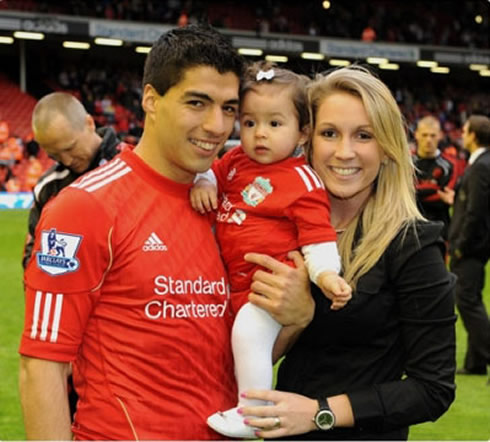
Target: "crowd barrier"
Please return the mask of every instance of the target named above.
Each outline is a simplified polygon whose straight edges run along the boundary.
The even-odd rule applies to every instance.
[[[32,206],[33,202],[33,194],[30,192],[0,192],[0,209],[28,209]]]

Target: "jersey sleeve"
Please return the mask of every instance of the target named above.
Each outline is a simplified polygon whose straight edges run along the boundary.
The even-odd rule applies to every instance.
[[[330,222],[330,206],[327,193],[320,179],[310,166],[304,165],[300,167],[295,167],[296,174],[292,174],[296,179],[291,180],[292,187],[288,193],[292,200],[285,211],[286,215],[294,222],[297,227],[298,233],[298,243],[301,246],[317,243],[336,241],[336,233]]]
[[[336,243],[332,241],[331,242],[317,243],[301,247],[302,253],[310,276],[310,280],[317,284],[319,284],[317,280],[320,274],[327,271],[332,271],[338,274],[341,269],[340,257],[338,251]]]
[[[75,358],[89,315],[98,298],[100,286],[111,262],[111,254],[110,241],[111,227],[110,219],[100,205],[92,196],[81,190],[75,189],[66,189],[43,210],[36,232],[33,257],[29,262],[25,274],[25,320],[20,349],[20,354],[56,361],[67,362]]]

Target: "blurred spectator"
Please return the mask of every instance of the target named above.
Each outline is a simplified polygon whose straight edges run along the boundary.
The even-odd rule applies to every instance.
[[[14,136],[9,136],[4,142],[0,142],[0,159],[2,162],[11,166],[21,161],[23,157],[23,149],[24,151],[23,143],[21,139]]]
[[[15,163],[9,148],[8,148],[6,143],[2,143],[0,146],[0,164],[11,166]]]
[[[101,112],[106,119],[106,121],[110,124],[114,123],[115,119],[115,112],[113,104],[111,97],[107,94],[105,94],[103,98],[100,102],[101,110]]]
[[[18,163],[22,160],[24,152],[24,147],[23,142],[21,138],[14,136],[12,136],[7,139],[6,146],[7,150],[10,152],[10,155],[14,163]]]
[[[0,144],[4,143],[8,138],[9,136],[9,125],[7,121],[5,120],[0,120]]]
[[[290,31],[289,18],[280,6],[274,6],[272,14],[272,31],[279,33],[289,33]]]
[[[39,151],[39,145],[34,139],[33,133],[31,132],[25,139],[24,141],[25,145],[25,152],[28,158],[29,157],[31,156],[38,157]]]
[[[24,185],[26,191],[32,191],[34,187],[37,183],[39,179],[43,172],[43,167],[40,161],[36,157],[31,155],[28,159],[28,164],[26,168],[25,175],[25,187]]]
[[[7,181],[6,186],[6,191],[9,192],[18,192],[22,191],[21,185],[19,180],[16,176],[12,175],[10,179]]]
[[[178,19],[177,24],[179,27],[183,27],[187,25],[189,21],[189,18],[187,12],[184,10],[183,10],[180,15]]]
[[[361,36],[361,40],[365,42],[371,42],[375,40],[377,36],[374,27],[374,20],[370,19],[368,24],[364,29]]]
[[[4,192],[7,191],[7,183],[12,177],[12,173],[10,167],[9,169],[9,165],[4,162],[0,158],[0,191]]]

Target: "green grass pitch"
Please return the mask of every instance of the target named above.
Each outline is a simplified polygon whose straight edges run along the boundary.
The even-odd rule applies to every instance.
[[[25,440],[19,401],[18,386],[18,367],[19,359],[17,351],[23,322],[22,272],[20,262],[27,221],[27,210],[0,210],[0,360],[0,440]],[[487,377],[477,376],[458,376],[456,399],[447,413],[435,423],[427,423],[411,427],[409,440],[490,440],[490,385],[486,385]],[[457,326],[457,354],[458,366],[461,366],[466,343],[466,334],[459,320]],[[487,305],[490,306],[490,265],[487,270],[487,282],[485,294]]]

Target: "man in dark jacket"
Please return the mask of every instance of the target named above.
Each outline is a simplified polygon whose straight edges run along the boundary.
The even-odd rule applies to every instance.
[[[483,302],[482,293],[485,281],[485,268],[490,256],[490,119],[481,115],[473,115],[465,123],[463,129],[463,146],[470,154],[468,165],[457,191],[450,228],[449,237],[451,260],[451,269],[458,277],[456,288],[456,303],[468,335],[468,344],[463,367],[457,373],[483,375],[487,374],[487,366],[490,362],[490,321]]]
[[[112,128],[101,128],[96,130],[94,120],[86,111],[82,104],[73,95],[62,92],[56,92],[45,96],[37,103],[33,111],[32,120],[32,126],[35,140],[57,163],[42,176],[33,190],[34,198],[34,203],[29,215],[28,230],[22,262],[24,269],[31,256],[36,227],[45,204],[65,187],[69,185],[82,174],[99,166],[111,159],[122,150],[129,147],[118,139]]]

